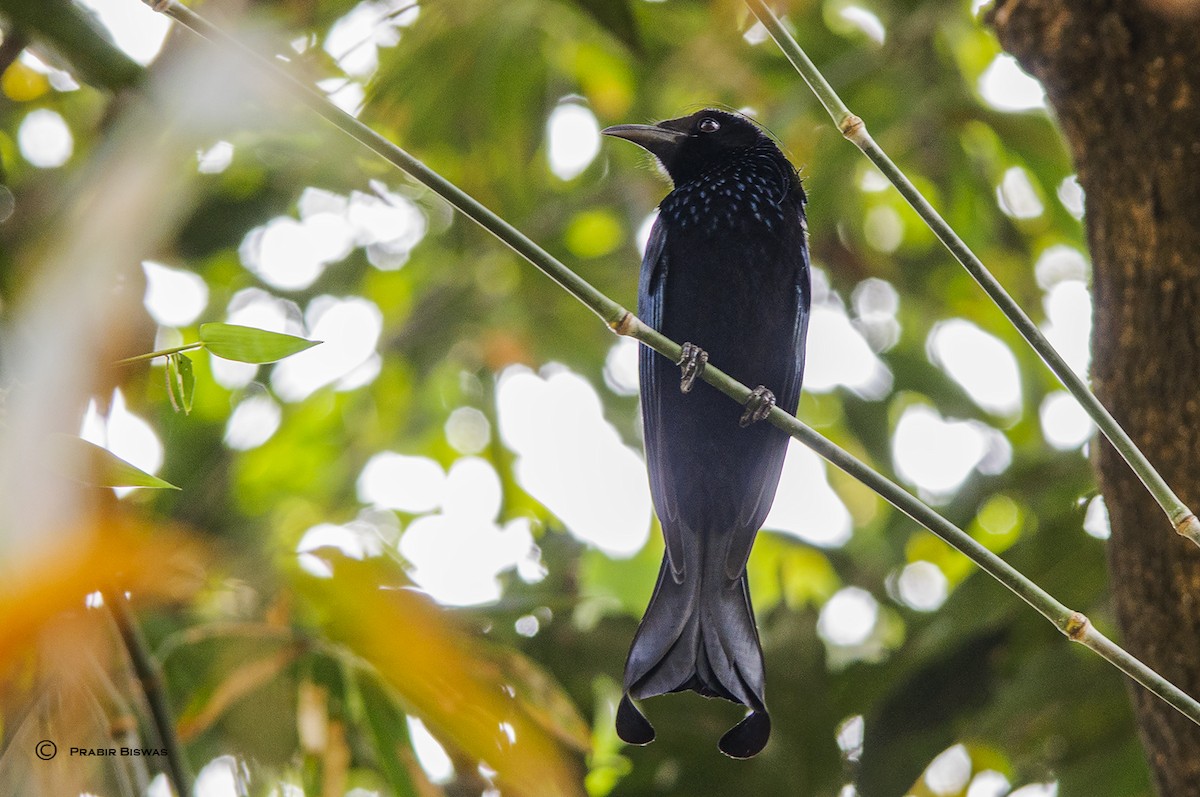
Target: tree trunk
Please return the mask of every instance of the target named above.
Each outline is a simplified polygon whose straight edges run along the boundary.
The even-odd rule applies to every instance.
[[[1042,83],[1070,147],[1086,197],[1086,229],[1093,262],[1094,301],[1093,382],[1099,396],[1189,507],[1200,506],[1200,18],[1182,19],[1196,4],[1190,0],[1159,1],[1155,9],[1136,0],[999,0],[990,17],[1003,45]],[[1112,524],[1109,557],[1111,587],[1124,641],[1133,653],[1193,696],[1200,695],[1200,550],[1174,533],[1164,515],[1114,449],[1102,442],[1095,461]],[[1165,797],[1200,797],[1200,728],[1139,686],[1130,687],[1141,736],[1159,793]],[[1162,12],[1169,4],[1175,18]]]

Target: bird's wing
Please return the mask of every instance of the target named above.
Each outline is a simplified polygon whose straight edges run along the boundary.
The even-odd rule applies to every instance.
[[[789,375],[785,383],[778,385],[777,404],[782,410],[793,414],[797,412],[801,391],[806,355],[806,341],[811,305],[810,260],[806,238],[806,222],[801,214],[801,237],[789,251],[797,257],[796,304],[795,322],[790,350],[795,353],[795,360],[789,369]],[[777,481],[763,480],[757,494],[745,503],[739,521],[743,527],[756,529],[769,512],[776,493]],[[726,574],[731,580],[739,577],[744,572],[754,540],[754,535],[733,535],[725,560]],[[777,474],[781,472],[787,449],[786,445],[764,453],[764,459],[760,472]]]
[[[644,437],[651,488],[662,526],[673,577],[677,582],[682,578],[684,567],[681,535],[674,530],[679,514],[673,481],[665,471],[664,457],[657,455],[664,448],[661,428],[643,423]],[[642,321],[655,330],[661,330],[665,285],[668,268],[666,251],[667,231],[659,219],[652,226],[643,261],[639,282],[638,316]],[[661,403],[664,390],[677,389],[674,385],[662,383],[658,373],[658,353],[643,345],[639,352],[639,376],[644,418],[661,417]]]

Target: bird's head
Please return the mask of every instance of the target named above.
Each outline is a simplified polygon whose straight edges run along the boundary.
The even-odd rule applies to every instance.
[[[706,172],[755,147],[766,146],[778,153],[773,141],[755,124],[742,116],[715,109],[706,109],[688,116],[648,125],[629,124],[612,126],[602,130],[604,134],[628,140],[642,147],[654,155],[677,186]]]

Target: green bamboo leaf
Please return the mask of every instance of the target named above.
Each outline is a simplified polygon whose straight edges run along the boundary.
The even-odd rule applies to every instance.
[[[176,355],[179,381],[181,403],[185,414],[191,413],[195,384],[195,380],[192,361],[183,353]]]
[[[311,341],[298,337],[249,327],[219,323],[202,324],[199,330],[200,340],[210,352],[225,359],[256,364],[270,363],[298,353],[318,344],[323,341]]]
[[[371,673],[361,672],[356,680],[361,698],[360,704],[368,731],[375,748],[378,766],[397,797],[418,797],[421,791],[414,780],[421,776],[411,769],[415,761],[411,754],[411,745],[408,735],[405,715],[396,707],[394,699],[384,686]]]
[[[179,489],[177,486],[143,471],[101,447],[76,436],[67,434],[53,434],[49,438],[51,464],[55,472],[82,483],[106,487],[139,487],[159,489]]]
[[[182,396],[179,389],[181,384],[178,364],[175,356],[171,355],[166,358],[166,366],[164,370],[164,375],[168,398],[171,404],[173,411],[180,412],[183,408]]]

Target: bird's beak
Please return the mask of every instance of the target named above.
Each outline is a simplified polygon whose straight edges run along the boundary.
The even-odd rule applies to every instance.
[[[631,141],[645,149],[657,157],[664,165],[668,162],[681,141],[687,137],[687,133],[656,125],[625,124],[612,126],[604,129],[603,134]]]

